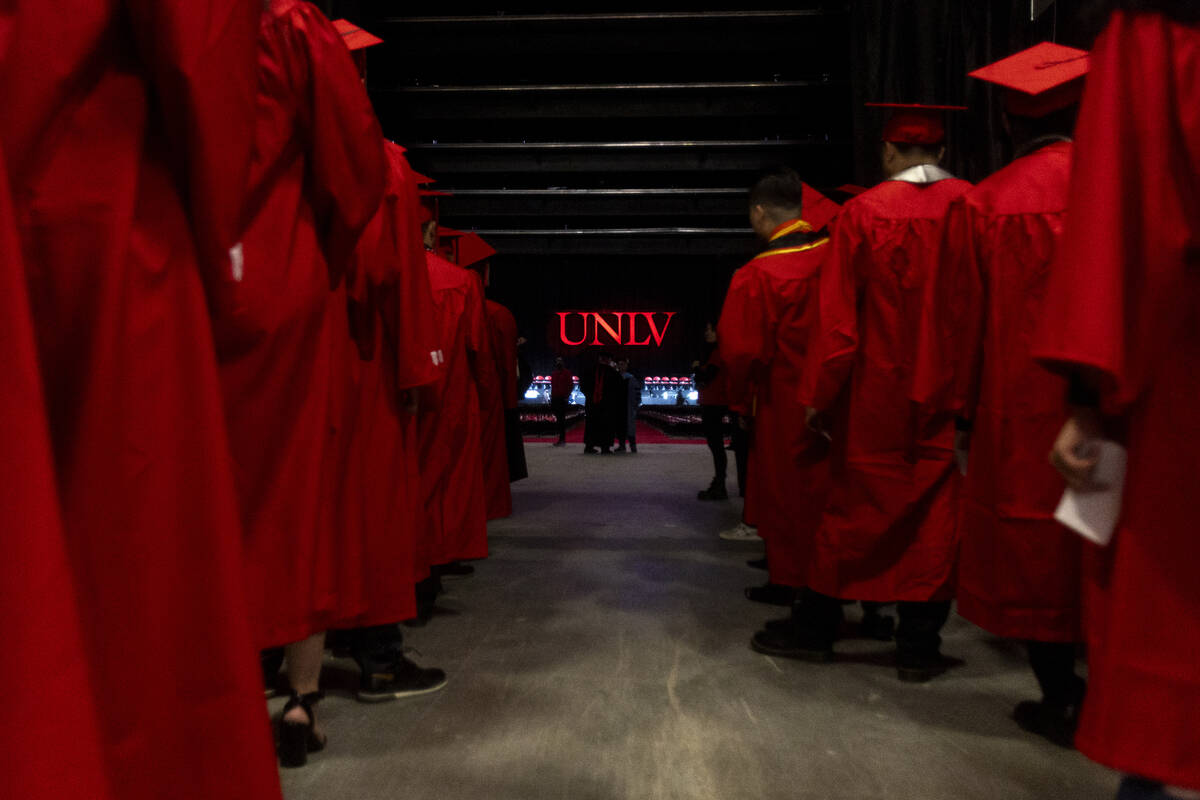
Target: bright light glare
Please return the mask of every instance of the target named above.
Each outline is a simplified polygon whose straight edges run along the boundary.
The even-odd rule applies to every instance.
[[[537,399],[542,395],[536,390],[531,388],[526,391],[524,395],[525,398],[530,400]]]
[[[687,398],[692,401],[697,401],[699,396],[698,391],[691,391],[687,394]]]

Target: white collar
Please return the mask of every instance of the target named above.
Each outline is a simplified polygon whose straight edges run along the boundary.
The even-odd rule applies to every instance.
[[[922,164],[907,169],[893,176],[889,180],[906,182],[914,184],[931,184],[942,180],[954,178],[953,174],[936,165],[930,164]]]

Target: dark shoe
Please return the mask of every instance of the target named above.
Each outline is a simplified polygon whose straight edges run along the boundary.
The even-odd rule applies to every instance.
[[[460,578],[472,576],[475,572],[475,568],[471,565],[456,561],[445,565],[441,565],[435,568],[439,577],[444,578]]]
[[[611,449],[606,447],[605,448],[601,448],[599,452],[600,452],[601,455],[611,455],[612,453]]]
[[[626,446],[624,445],[620,445],[619,447],[615,448],[614,452],[619,453],[626,453],[627,451]]]
[[[596,454],[600,451],[593,447],[586,447],[583,453],[586,454]]]
[[[699,491],[697,496],[698,500],[705,501],[722,501],[728,499],[728,494],[723,484],[718,484],[714,482],[707,489]]]
[[[763,558],[749,560],[745,563],[749,566],[756,569],[768,570],[768,563],[766,557],[761,557]]]
[[[636,454],[638,451],[636,445],[630,445],[629,450],[630,454]]]
[[[780,606],[791,606],[795,602],[797,593],[794,588],[775,584],[768,583],[762,586],[752,587],[745,589],[745,597],[751,601]]]
[[[776,632],[795,632],[797,627],[793,617],[789,616],[784,618],[769,620],[764,623],[764,630]]]
[[[751,646],[753,650],[767,655],[802,660],[817,663],[830,662],[834,656],[832,643],[801,635],[788,619],[788,630],[777,630],[765,629],[758,632],[752,637]]]
[[[939,652],[931,655],[903,654],[898,654],[897,663],[897,670],[899,681],[909,683],[925,683],[942,674],[948,669],[948,662]]]
[[[1022,730],[1038,735],[1063,748],[1073,749],[1076,729],[1078,725],[1080,705],[1054,705],[1037,701],[1023,701],[1016,706],[1012,714],[1012,718]]]
[[[561,441],[557,441],[551,446],[557,447],[561,447],[566,446],[567,442],[564,440],[559,440]]]
[[[859,635],[863,638],[886,642],[894,639],[895,623],[894,617],[877,614],[864,614],[859,627]]]
[[[399,656],[392,664],[383,669],[375,669],[363,672],[361,687],[356,696],[360,702],[371,703],[383,702],[405,697],[411,697],[431,693],[441,689],[448,683],[444,670],[433,668],[422,668],[403,656]]]
[[[279,726],[278,754],[281,765],[286,768],[297,768],[306,765],[308,753],[322,751],[326,745],[326,739],[316,736],[314,706],[324,696],[321,692],[299,695],[293,692],[283,711],[284,715],[298,707],[303,707],[308,717],[308,722],[303,724],[289,722],[281,716]]]

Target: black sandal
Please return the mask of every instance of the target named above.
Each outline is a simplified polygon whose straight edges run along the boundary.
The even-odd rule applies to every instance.
[[[308,753],[322,751],[326,745],[326,739],[316,735],[314,705],[325,696],[322,691],[301,695],[293,692],[283,710],[283,715],[298,707],[303,707],[308,717],[308,723],[296,723],[287,721],[284,716],[280,717],[278,752],[281,765],[286,768],[297,768],[306,765]]]

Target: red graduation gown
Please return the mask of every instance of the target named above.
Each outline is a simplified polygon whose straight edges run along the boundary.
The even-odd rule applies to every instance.
[[[506,307],[487,298],[485,305],[493,377],[496,390],[493,398],[483,398],[483,451],[488,520],[512,515],[512,501],[510,484],[505,412],[517,406],[517,348],[518,328],[514,317]]]
[[[221,0],[178,3],[69,1],[55,4],[24,2],[0,10],[0,28],[14,31],[0,53],[0,92],[6,101],[0,124],[25,264],[66,546],[82,618],[83,648],[74,655],[93,681],[103,754],[113,796],[129,800],[280,797],[244,598],[240,531],[209,322],[194,242],[203,236],[213,256],[231,248],[250,148],[253,105],[236,102],[237,87],[252,87],[256,8]],[[30,694],[71,692],[71,669],[59,660],[63,683],[52,676],[11,684]],[[46,768],[45,787],[87,764],[85,727],[80,727],[85,753],[77,764],[70,735],[71,758]],[[55,659],[56,646],[21,653],[45,666]],[[169,145],[163,129],[189,131]],[[202,262],[210,278],[218,267],[216,260]],[[31,732],[12,728],[18,743]],[[208,147],[225,136],[228,148]],[[81,795],[104,795],[97,785]],[[46,697],[43,714],[57,701]]]
[[[1105,375],[1104,410],[1120,417],[1129,454],[1122,518],[1109,548],[1089,546],[1085,577],[1090,680],[1076,745],[1089,757],[1117,769],[1193,789],[1200,789],[1196,720],[1200,718],[1200,596],[1200,545],[1192,503],[1200,493],[1200,419],[1195,410],[1200,391],[1200,282],[1196,255],[1200,234],[1200,81],[1200,31],[1156,16],[1118,13],[1094,47],[1077,133],[1077,157],[1072,176],[1061,263],[1051,278],[1035,354],[1051,363],[1087,365]]]
[[[952,458],[952,421],[950,416],[914,412],[908,400],[922,308],[922,288],[937,255],[948,204],[971,187],[967,182],[944,176],[945,172],[916,169],[915,181],[932,172],[930,183],[889,180],[847,202],[833,229],[833,241],[819,281],[819,319],[809,351],[802,395],[810,407],[833,410],[832,489],[813,547],[809,586],[830,596],[880,602],[946,600],[952,597],[957,543],[955,494],[958,484]]]
[[[386,172],[380,131],[350,55],[331,23],[311,4],[294,0],[273,0],[260,19],[258,117],[245,232],[243,271],[220,287],[216,330],[222,382],[246,537],[253,608],[262,647],[293,642],[362,614],[362,542],[347,538],[336,497],[342,476],[350,450],[347,438],[354,425],[353,379],[348,375],[345,291],[331,292],[331,282],[340,280],[363,228],[380,205]]]
[[[804,586],[812,536],[821,517],[828,481],[825,441],[807,429],[798,388],[815,307],[814,291],[819,270],[828,248],[828,238],[823,237],[805,246],[769,249],[737,271],[727,292],[718,326],[718,339],[728,395],[739,413],[749,413],[753,404],[754,424],[747,471],[747,518],[757,525],[766,547],[771,583],[797,587]]]
[[[477,275],[429,252],[426,256],[446,373],[423,395],[430,400],[422,406],[419,422],[421,461],[421,480],[432,564],[442,564],[462,559],[478,559],[487,557],[487,538],[481,426],[481,394],[493,392],[486,320],[480,282]]]
[[[6,741],[6,768],[0,772],[0,795],[35,800],[57,800],[63,797],[111,797],[103,763],[92,683],[87,670],[78,602],[58,507],[53,458],[18,237],[15,229],[4,162],[0,157],[0,350],[0,373],[5,376],[5,390],[0,393],[0,566],[0,635],[16,656],[2,660],[0,682],[15,689],[6,702],[5,719],[13,734]],[[71,742],[71,758],[65,761],[60,756],[64,742]]]
[[[998,636],[1041,641],[1081,642],[1081,540],[1052,519],[1062,493],[1046,455],[1065,417],[1065,382],[1036,365],[1030,351],[1066,208],[1072,144],[1058,141],[1021,158],[975,187],[951,206],[941,258],[928,284],[913,398],[919,402],[937,401],[974,422],[969,469],[963,484],[957,611],[964,617]]]
[[[364,613],[353,622],[357,625],[385,624],[416,616],[414,584],[428,576],[428,564],[418,557],[418,540],[423,534],[424,511],[419,485],[419,457],[415,414],[408,408],[411,386],[437,379],[438,368],[432,355],[435,330],[432,309],[433,303],[422,245],[418,252],[412,245],[421,241],[415,215],[416,189],[401,147],[385,141],[388,162],[385,198],[359,241],[347,281],[354,345],[348,337],[342,363],[358,400],[350,417],[349,442],[345,468],[337,477],[342,519],[347,522],[346,539],[362,545],[341,552],[364,579],[347,589],[357,591]]]

